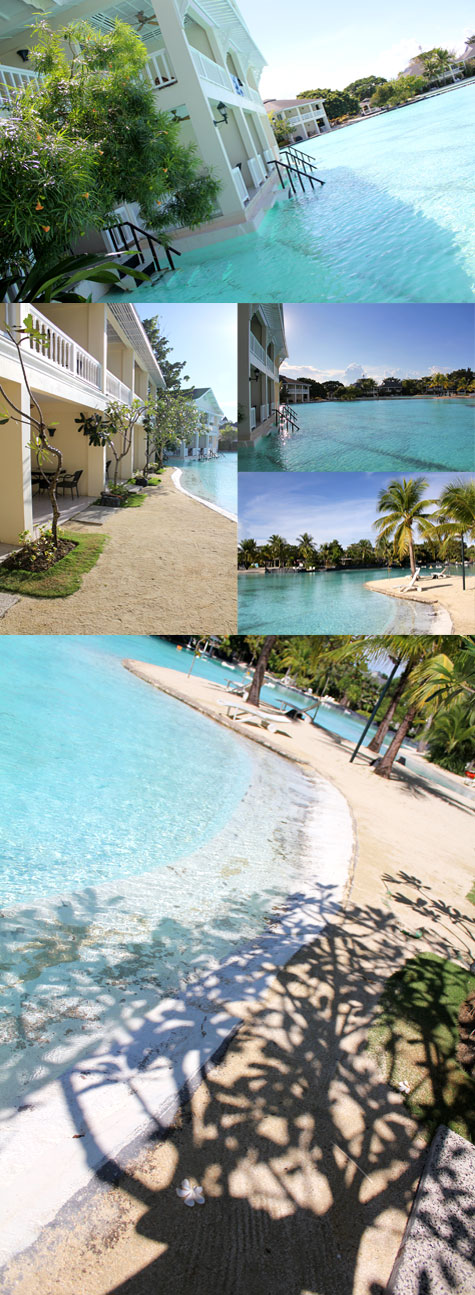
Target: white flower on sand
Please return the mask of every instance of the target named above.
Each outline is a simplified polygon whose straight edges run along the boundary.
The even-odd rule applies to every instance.
[[[193,1207],[196,1203],[203,1206],[205,1203],[203,1189],[200,1185],[192,1185],[188,1179],[182,1180],[181,1188],[176,1189],[177,1195],[182,1198],[186,1205]]]
[[[399,1091],[409,1095],[410,1092],[410,1084],[404,1080],[399,1082],[398,1087]]]

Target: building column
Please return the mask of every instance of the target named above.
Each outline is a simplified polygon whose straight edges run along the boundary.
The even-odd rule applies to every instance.
[[[29,445],[32,438],[32,429],[28,421],[14,422],[12,418],[7,424],[0,428],[0,446],[1,460],[0,483],[0,542],[14,544],[18,541],[19,535],[25,531],[32,533],[33,527],[31,469],[31,453]],[[30,411],[30,402],[25,381],[13,382],[5,379],[2,384],[6,392],[20,411],[27,416]]]
[[[221,185],[218,200],[223,216],[244,212],[244,204],[238,194],[227,155],[219,136],[219,130],[214,125],[211,105],[202,87],[184,31],[182,22],[175,4],[175,0],[152,0],[152,7],[158,19],[167,52],[170,56],[178,84],[182,90],[183,100],[188,106],[191,121],[197,140],[198,151],[208,166],[217,172]],[[219,101],[219,87],[216,87],[216,96]]]
[[[250,341],[249,337],[250,329],[251,306],[243,303],[238,305],[238,439],[242,442],[249,442],[251,437],[250,412],[251,408],[250,385]]]

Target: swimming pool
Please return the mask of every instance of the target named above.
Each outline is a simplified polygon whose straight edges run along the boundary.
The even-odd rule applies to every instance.
[[[237,517],[237,453],[220,453],[219,458],[200,461],[172,459],[168,462],[184,470],[179,484],[187,491],[199,498],[207,500]]]
[[[399,399],[389,400],[365,400],[346,403],[333,401],[292,406],[299,425],[299,431],[289,433],[276,429],[251,445],[239,446],[239,471],[352,471],[473,470],[475,463],[475,399],[463,398],[438,399],[434,398]]]
[[[0,643],[2,691],[0,738],[1,877],[3,991],[0,1008],[2,1096],[7,1101],[62,1074],[84,1052],[145,1015],[163,996],[177,994],[197,977],[264,932],[272,911],[301,889],[307,859],[315,869],[315,832],[308,829],[325,798],[325,783],[320,787],[303,772],[145,684],[124,669],[120,659],[126,654],[148,658],[145,641],[11,636]],[[157,660],[156,641],[148,641],[149,653]],[[167,645],[175,667],[181,654]]]
[[[430,606],[412,603],[406,604],[367,589],[366,582],[373,580],[394,579],[395,571],[384,568],[368,569],[362,570],[348,570],[288,573],[273,571],[265,575],[242,574],[238,575],[238,631],[243,634],[273,632],[287,634],[302,633],[323,634],[403,632],[429,632],[433,620]],[[408,573],[401,570],[401,584]]]
[[[176,272],[157,284],[133,290],[131,301],[321,302],[472,302],[475,294],[475,204],[471,177],[475,111],[475,85],[466,85],[449,92],[363,121],[305,143],[303,148],[314,155],[326,185],[316,193],[280,200],[266,216],[256,233],[183,254]]]

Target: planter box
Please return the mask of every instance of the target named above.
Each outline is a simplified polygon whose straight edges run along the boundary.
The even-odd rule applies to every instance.
[[[102,506],[111,507],[122,507],[122,501],[119,496],[112,495],[107,492],[103,492],[105,493],[101,493],[100,502]]]

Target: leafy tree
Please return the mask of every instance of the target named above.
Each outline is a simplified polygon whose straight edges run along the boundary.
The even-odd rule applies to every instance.
[[[456,535],[460,537],[463,552],[465,534],[475,538],[475,479],[465,482],[461,479],[449,483],[444,487],[439,500],[439,513],[441,525],[446,542]],[[465,588],[465,566],[463,572],[463,584]]]
[[[144,416],[144,422],[147,434],[147,464],[153,452],[159,467],[163,466],[164,449],[175,450],[184,442],[188,442],[205,428],[206,419],[193,400],[191,394],[176,390],[158,389],[154,397],[148,401]]]
[[[428,83],[424,77],[407,74],[378,87],[371,98],[371,106],[375,107],[390,106],[398,106],[426,90]]]
[[[428,78],[437,78],[443,76],[450,68],[451,60],[455,57],[454,53],[450,54],[449,51],[440,47],[434,47],[433,49],[419,54],[418,59],[423,65]]]
[[[412,576],[416,569],[414,545],[414,530],[417,525],[423,537],[432,537],[437,534],[434,518],[425,512],[425,505],[431,501],[424,499],[424,492],[427,488],[427,482],[422,477],[401,482],[394,478],[380,493],[378,499],[378,508],[382,517],[374,523],[380,539],[393,538],[395,550],[400,558],[409,554]]]
[[[386,78],[374,76],[369,76],[355,80],[345,87],[345,92],[354,97],[360,102],[371,97],[378,86],[386,84]]]
[[[110,401],[103,413],[97,412],[87,415],[81,411],[79,417],[74,420],[80,432],[87,437],[89,446],[104,447],[111,451],[114,459],[114,486],[118,485],[118,473],[120,464],[130,449],[135,426],[144,416],[146,404],[136,398],[129,407],[117,401]]]
[[[456,701],[445,710],[437,714],[434,718],[427,739],[427,746],[430,759],[442,767],[450,770],[455,773],[463,774],[467,765],[475,757],[475,716],[472,723],[468,723],[466,706],[460,701]]]
[[[150,343],[151,348],[160,368],[167,389],[173,391],[180,391],[182,382],[188,382],[190,377],[182,372],[186,367],[186,361],[173,361],[168,358],[173,352],[173,348],[162,332],[160,327],[159,316],[155,315],[149,319],[142,320],[142,325]]]
[[[0,124],[0,221],[5,249],[0,264],[2,274],[28,269],[30,255],[50,257],[68,251],[70,244],[88,228],[101,229],[109,223],[118,204],[139,203],[143,221],[156,231],[176,225],[197,225],[212,214],[220,184],[207,170],[203,174],[194,147],[179,142],[180,123],[156,108],[154,90],[143,75],[148,51],[132,28],[118,21],[111,32],[103,34],[85,22],[73,24],[60,32],[52,31],[42,19],[35,29],[31,60],[41,78],[39,86],[29,86],[18,94],[13,116]]]
[[[290,143],[292,136],[292,129],[283,118],[274,113],[269,115],[270,124],[279,148],[284,148]]]
[[[299,99],[320,98],[324,99],[325,110],[330,121],[346,115],[352,116],[359,115],[360,109],[359,100],[345,91],[327,89],[325,90],[314,90],[302,92],[297,96]]]
[[[257,563],[259,559],[259,549],[254,538],[248,538],[240,542],[238,551],[239,559],[239,565],[249,568]]]

